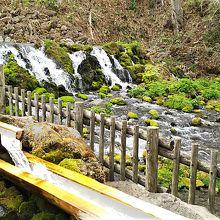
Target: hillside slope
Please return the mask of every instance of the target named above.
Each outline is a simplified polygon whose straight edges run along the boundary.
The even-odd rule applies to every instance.
[[[170,6],[168,0],[164,1],[164,6],[158,5],[151,9],[144,0],[137,0],[135,5],[131,5],[132,1],[118,0],[92,0],[88,1],[82,0],[77,0],[73,1],[63,0],[59,6],[53,0],[39,1],[44,3],[35,3],[29,0],[24,1],[23,5],[15,2],[13,6],[9,0],[1,0],[0,21],[0,35],[3,38],[10,37],[18,42],[28,42],[39,43],[46,39],[54,39],[59,41],[63,39],[70,39],[76,42],[80,42],[94,44],[99,44],[110,41],[126,41],[137,40],[143,42],[146,46],[148,54],[154,62],[165,62],[168,66],[172,66],[176,72],[184,72],[193,77],[195,77],[206,74],[219,74],[220,70],[220,63],[218,35],[220,29],[218,21],[218,7],[214,14],[209,11],[209,0],[203,1],[198,0],[194,1],[188,0],[184,1],[184,25],[182,30],[178,35],[174,35],[170,17]]]

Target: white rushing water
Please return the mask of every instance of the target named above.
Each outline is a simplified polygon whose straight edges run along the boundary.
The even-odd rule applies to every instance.
[[[113,67],[111,62],[110,59],[105,51],[100,47],[93,47],[93,49],[91,53],[91,55],[96,57],[99,62],[100,65],[102,69],[105,76],[106,81],[111,85],[118,84],[120,84],[121,85],[123,89],[127,89],[126,88],[128,84],[129,83],[123,82],[119,79],[119,78],[113,71]]]
[[[83,62],[82,61],[86,59],[86,54],[82,51],[78,51],[76,52],[75,52],[71,54],[69,54],[69,56],[73,64],[75,75],[76,78],[77,76],[78,80],[78,86],[80,90],[83,90],[82,78],[80,74],[78,73],[78,69],[79,65]]]
[[[30,45],[16,45],[16,47],[11,45],[7,45],[3,44],[5,45],[0,45],[0,64],[2,64],[6,63],[8,54],[11,53],[13,54],[19,66],[28,70],[30,73],[35,75],[38,81],[44,81],[42,80],[54,82],[57,85],[63,85],[66,89],[67,91],[72,92],[73,92],[72,83],[71,78],[70,78],[68,73],[66,73],[63,69],[58,67],[56,63],[45,55],[43,46],[42,48],[37,49]]]

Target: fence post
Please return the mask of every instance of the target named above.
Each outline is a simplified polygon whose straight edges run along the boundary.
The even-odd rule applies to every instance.
[[[109,181],[114,181],[114,160],[115,144],[115,116],[111,116],[110,133],[110,142],[109,159]]]
[[[66,126],[69,127],[71,126],[71,104],[72,103],[68,102],[66,104]]]
[[[99,143],[99,160],[102,164],[103,163],[104,157],[104,137],[105,121],[105,113],[101,113],[100,116],[101,117],[100,124],[100,128]]]
[[[215,201],[216,185],[217,168],[218,151],[212,149],[211,152],[211,164],[209,174],[209,182],[208,195],[208,199],[209,209],[211,213],[214,213],[215,211],[214,205]]]
[[[41,98],[42,112],[42,122],[45,122],[46,120],[46,95],[42,94]]]
[[[21,89],[21,97],[22,107],[21,114],[22,112],[22,117],[26,116],[25,115],[25,89]]]
[[[138,183],[138,157],[139,141],[139,125],[135,125],[134,127],[133,142],[133,174],[132,178],[133,182]]]
[[[19,95],[18,90],[19,92],[18,87],[14,87],[15,101],[15,116],[19,116]]]
[[[179,172],[179,167],[180,155],[181,139],[182,138],[177,137],[175,140],[174,152],[173,167],[172,181],[171,194],[177,197],[178,195],[178,188]]]
[[[91,111],[90,120],[90,147],[92,150],[93,152],[94,150],[94,139],[95,125],[95,112],[93,111]]]
[[[49,99],[50,112],[49,121],[50,123],[54,123],[54,99],[55,98],[51,97]]]
[[[76,102],[75,105],[75,126],[76,130],[80,133],[81,137],[83,134],[83,102]]]
[[[32,110],[31,97],[31,91],[27,91],[27,110],[28,116],[32,116]]]
[[[125,179],[125,175],[126,159],[126,142],[127,126],[127,120],[122,120],[121,138],[121,153],[120,168],[121,180],[124,181]]]
[[[62,110],[62,101],[59,97],[58,100],[58,124],[61,125],[62,125],[62,115],[63,117]]]
[[[35,112],[35,116],[34,114],[35,120],[39,122],[39,97],[38,93],[34,93],[34,98]]]
[[[10,116],[13,116],[13,103],[12,90],[12,86],[10,85],[8,86],[9,100],[9,104]]]
[[[193,145],[192,143],[192,152],[190,166],[190,179],[189,194],[188,203],[191,204],[195,204],[195,199],[196,183],[197,172],[198,158],[198,144],[194,143]]]
[[[159,134],[159,128],[157,127],[156,127],[151,126],[147,127],[147,137],[146,156],[146,176],[145,187],[149,192],[153,192],[156,193],[157,191],[157,185],[158,167],[158,152]]]
[[[0,114],[5,114],[6,110],[5,101],[5,79],[3,65],[0,65]]]

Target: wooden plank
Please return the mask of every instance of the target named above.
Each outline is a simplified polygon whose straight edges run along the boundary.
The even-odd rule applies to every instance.
[[[145,188],[150,192],[156,193],[157,191],[157,185],[158,167],[158,151],[159,133],[159,128],[157,127],[150,126],[148,127],[147,128],[147,138],[146,155],[146,179]]]
[[[5,78],[3,65],[0,65],[0,114],[5,114],[6,110],[5,97]]]
[[[104,214],[106,215],[105,211],[101,208],[86,200],[74,195],[69,193],[61,188],[50,183],[46,181],[36,177],[0,159],[0,173],[15,184],[18,185],[26,190],[34,192],[40,195],[69,214],[76,217],[78,219],[81,215],[85,214],[90,219],[97,219],[101,218]]]
[[[116,120],[115,116],[111,116],[111,120],[110,133],[110,141],[109,158],[109,181],[114,181],[114,162],[115,146],[115,118]]]
[[[83,133],[83,102],[76,102],[75,105],[75,126],[77,127],[75,127],[78,132],[79,130],[79,132],[82,137]]]
[[[7,130],[11,132],[15,133],[15,135],[16,139],[21,140],[23,137],[23,129],[14,126],[0,121],[0,128]]]
[[[50,123],[54,123],[54,98],[52,97],[49,98],[50,112],[49,121]]]
[[[31,96],[31,91],[27,91],[27,112],[28,116],[32,116],[32,109]]]
[[[67,127],[71,127],[71,116],[70,118],[71,114],[70,116],[71,112],[71,104],[69,101],[66,105],[66,115],[67,113],[66,121],[66,125]]]
[[[15,115],[13,113],[13,105],[12,90],[12,86],[10,85],[8,86],[9,100],[9,108],[10,116],[11,116]]]
[[[181,138],[177,137],[175,140],[174,154],[173,165],[172,182],[171,190],[171,194],[177,197],[178,195],[178,188],[179,174],[180,158],[180,152],[181,142]]]
[[[215,204],[216,186],[217,169],[218,155],[218,150],[211,149],[211,163],[209,175],[209,180],[208,197],[208,201],[209,209],[211,213],[215,213]]]
[[[93,111],[91,111],[90,122],[90,147],[92,150],[93,152],[94,150],[94,144],[95,130],[95,112]]]
[[[196,184],[197,172],[198,156],[198,145],[197,143],[193,143],[192,146],[191,160],[190,165],[190,181],[189,192],[188,203],[191,204],[195,204],[195,200]]]
[[[133,182],[138,183],[138,163],[139,159],[138,155],[139,145],[139,125],[135,125],[134,127],[133,142],[133,174],[132,178]]]
[[[21,89],[21,100],[22,98],[21,105],[21,112],[23,118],[25,115],[25,103],[26,105],[25,100],[25,89]]]
[[[34,107],[35,111],[35,115],[34,113],[35,120],[39,122],[39,98],[38,93],[35,93],[34,96],[35,109]]]
[[[14,87],[15,101],[15,116],[19,116],[19,104],[18,95],[19,97],[18,91],[18,87]]]
[[[99,160],[102,164],[103,163],[104,157],[104,133],[105,127],[104,123],[105,117],[105,113],[101,113],[100,129],[99,140]]]
[[[42,111],[42,122],[45,122],[46,120],[46,95],[43,94],[41,97],[41,101]]]
[[[62,108],[62,101],[59,97],[58,100],[58,124],[61,125],[62,125],[62,115],[63,117]]]
[[[127,127],[127,120],[122,120],[122,124],[121,137],[121,148],[120,146],[121,153],[121,157],[120,161],[121,173],[120,171],[121,176],[121,180],[124,181],[125,179],[125,175],[126,159],[126,143]]]

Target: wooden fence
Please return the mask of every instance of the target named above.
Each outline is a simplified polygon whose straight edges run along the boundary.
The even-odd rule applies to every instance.
[[[173,161],[173,170],[171,188],[171,192],[174,196],[178,196],[179,169],[180,163],[190,167],[190,181],[188,203],[195,204],[196,181],[197,171],[203,171],[209,174],[208,203],[210,211],[213,213],[215,212],[216,178],[220,176],[220,170],[217,166],[217,159],[218,151],[213,149],[211,152],[211,160],[210,164],[203,161],[198,161],[198,144],[193,144],[191,156],[181,154],[181,138],[177,137],[174,141],[167,141],[159,136],[159,128],[150,126],[145,129],[141,129],[139,125],[129,126],[126,120],[116,121],[116,116],[107,117],[102,113],[99,115],[85,109],[82,102],[76,102],[73,107],[71,103],[67,103],[66,107],[62,107],[62,102],[59,97],[57,104],[54,104],[54,98],[50,98],[48,103],[46,103],[46,96],[42,95],[40,101],[38,94],[34,94],[34,99],[32,99],[32,93],[23,89],[19,91],[19,87],[6,86],[0,81],[0,95],[0,101],[1,113],[5,112],[4,108],[6,102],[9,107],[9,115],[33,116],[36,121],[42,122],[47,121],[51,123],[64,124],[67,126],[74,126],[82,136],[84,125],[89,126],[89,145],[94,152],[95,138],[95,130],[99,126],[99,145],[98,155],[99,161],[109,168],[109,180],[113,181],[116,172],[120,175],[121,180],[130,179],[135,183],[143,185],[149,192],[156,192],[161,191],[157,181],[158,173],[158,154]],[[139,139],[146,140],[146,175],[140,175],[138,171],[139,158]],[[133,141],[132,166],[132,171],[126,169],[126,141],[128,135],[133,135]],[[115,163],[114,159],[115,151],[115,139],[116,131],[120,133],[121,140],[120,147],[120,165]],[[108,130],[109,137],[109,160],[104,160],[105,150],[105,133]]]

